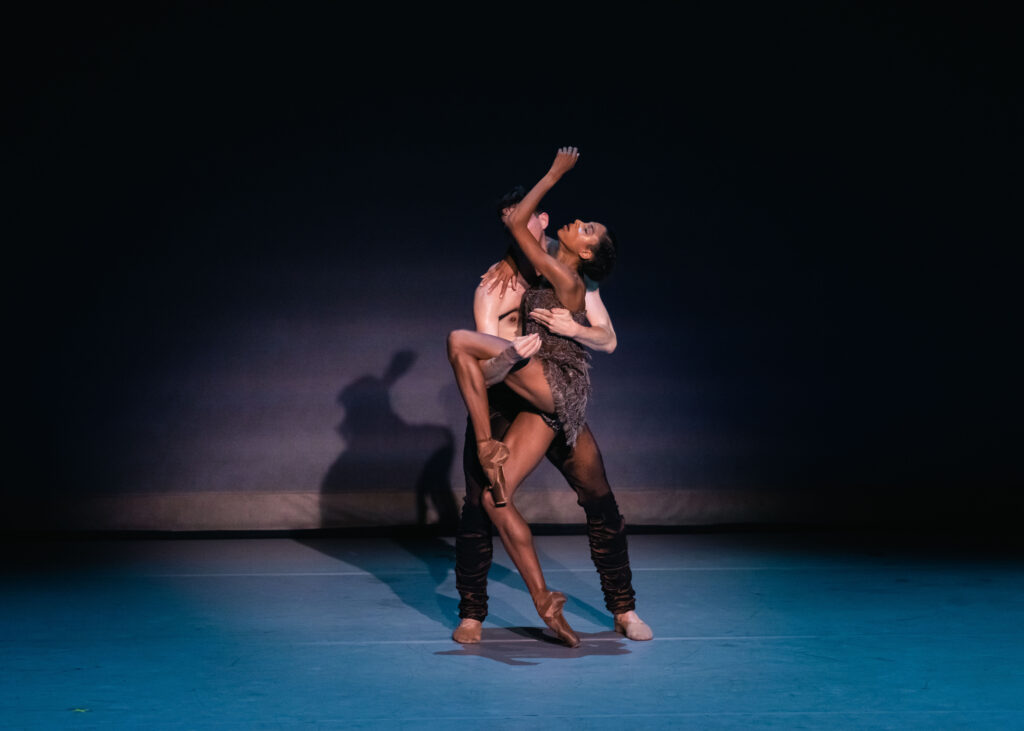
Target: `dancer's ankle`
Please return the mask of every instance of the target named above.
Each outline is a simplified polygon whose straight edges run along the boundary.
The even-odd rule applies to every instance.
[[[515,345],[510,345],[496,356],[481,362],[480,366],[484,379],[485,386],[489,387],[500,382],[525,359],[515,349]]]
[[[545,586],[544,588],[537,590],[529,590],[530,595],[532,600],[535,605],[540,601],[545,599],[553,592]]]

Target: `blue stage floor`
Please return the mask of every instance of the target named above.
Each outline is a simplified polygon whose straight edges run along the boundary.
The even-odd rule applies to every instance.
[[[12,729],[648,729],[1024,729],[1024,562],[1019,551],[875,534],[747,533],[631,535],[630,543],[639,612],[656,633],[653,642],[633,643],[613,633],[583,535],[540,536],[536,540],[549,585],[571,595],[566,615],[584,641],[574,651],[547,640],[521,581],[499,546],[491,578],[491,613],[481,645],[462,647],[449,640],[457,619],[451,538],[262,538],[34,540],[5,541],[0,616],[0,727]]]

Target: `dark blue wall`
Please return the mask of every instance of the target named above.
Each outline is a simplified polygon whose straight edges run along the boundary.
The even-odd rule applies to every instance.
[[[392,426],[422,426],[458,452],[464,415],[443,356],[446,331],[468,325],[475,279],[504,249],[491,201],[505,189],[543,174],[557,145],[578,144],[582,161],[546,201],[556,226],[574,216],[609,221],[621,239],[620,267],[602,290],[621,340],[614,356],[595,356],[592,418],[614,482],[621,490],[803,490],[824,503],[852,491],[876,491],[895,515],[953,514],[987,505],[997,515],[1019,481],[1019,224],[1020,100],[1006,19],[980,12],[751,5],[682,13],[681,22],[621,16],[474,23],[475,32],[449,30],[440,18],[354,16],[336,6],[235,10],[85,9],[18,18],[3,156],[15,186],[7,236],[15,459],[26,476],[8,482],[11,493],[55,496],[114,492],[315,490],[331,483],[353,438],[352,395]],[[361,481],[390,459],[372,433]],[[415,354],[393,383],[381,383],[394,353]]]

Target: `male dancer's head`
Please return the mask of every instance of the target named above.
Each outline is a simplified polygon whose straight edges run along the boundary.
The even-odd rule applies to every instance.
[[[499,216],[502,221],[510,214],[526,195],[526,189],[522,186],[517,186],[499,198],[498,209]],[[540,246],[545,239],[545,231],[549,223],[549,216],[547,212],[538,209],[531,217],[527,224],[528,229],[537,241]],[[503,224],[503,230],[511,237],[507,229]]]

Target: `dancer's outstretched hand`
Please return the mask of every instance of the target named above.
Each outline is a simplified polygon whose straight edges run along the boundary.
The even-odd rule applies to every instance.
[[[559,178],[574,167],[579,157],[579,153],[577,147],[565,147],[559,148],[549,173],[557,178]]]
[[[541,346],[541,341],[537,332],[529,335],[517,337],[512,342],[514,348],[517,354],[522,358],[526,358],[530,357],[538,352]]]

